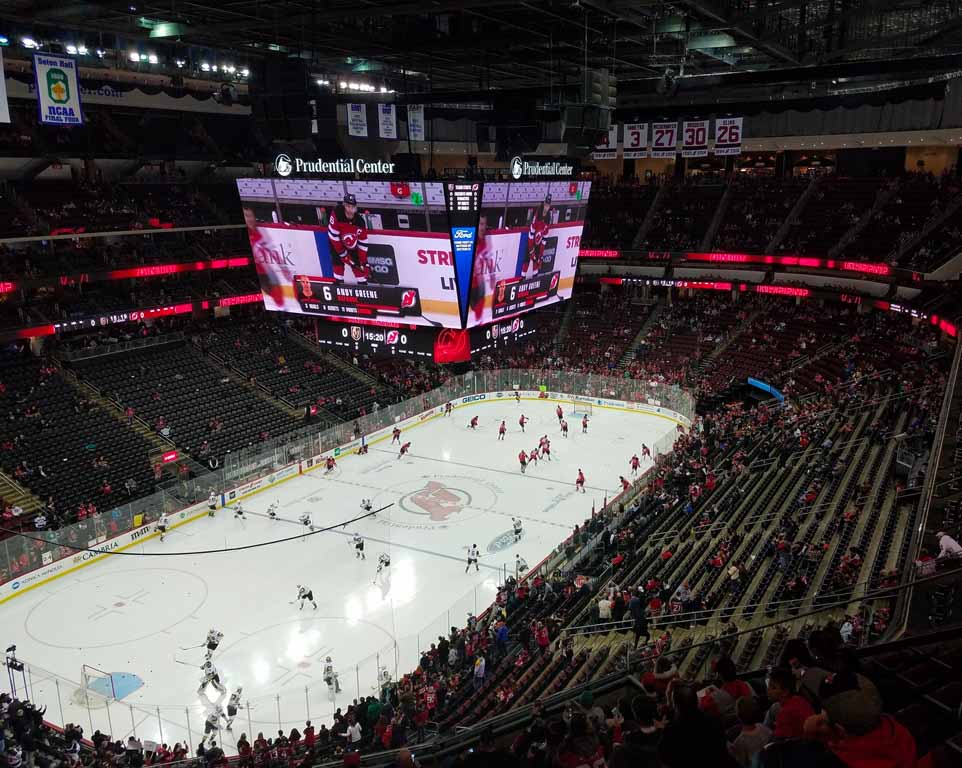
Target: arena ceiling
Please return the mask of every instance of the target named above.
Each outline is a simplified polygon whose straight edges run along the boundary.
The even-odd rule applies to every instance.
[[[451,93],[535,89],[545,92],[583,79],[583,68],[607,68],[616,75],[621,94],[664,92],[667,80],[752,74],[798,81],[815,67],[842,67],[877,61],[887,72],[924,69],[912,61],[927,60],[925,71],[951,70],[955,56],[938,65],[941,56],[962,54],[962,3],[955,0],[761,0],[484,0],[205,0],[5,0],[0,18],[31,24],[149,37],[140,19],[177,24],[179,33],[166,42],[217,47],[255,56],[277,51],[310,59],[313,70],[332,74],[369,73],[376,78],[428,83],[433,91]]]

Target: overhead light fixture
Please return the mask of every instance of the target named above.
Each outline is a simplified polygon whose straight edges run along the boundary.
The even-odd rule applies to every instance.
[[[0,46],[6,46],[9,44],[9,40],[6,36],[2,35],[0,35]]]
[[[354,82],[350,82],[347,87],[351,90],[360,90],[360,86],[358,83]]]
[[[224,71],[231,74],[235,73],[236,69],[233,65],[228,65],[223,67]]]
[[[342,89],[347,89],[348,85],[346,82],[342,81],[340,82],[339,83],[339,87]]]
[[[185,65],[185,61],[183,60],[179,59],[175,60],[175,65],[179,68],[183,68]]]
[[[31,49],[36,49],[40,47],[38,43],[33,39],[29,37],[24,37],[20,39],[24,48]]]
[[[139,62],[140,60],[140,55],[135,51],[131,51],[129,54],[129,60],[132,62]]]
[[[250,73],[249,69],[246,68],[241,71],[241,75],[244,77],[249,77]]]
[[[148,59],[149,63],[152,64],[157,64],[158,62],[158,58],[156,54],[149,54]]]
[[[105,51],[101,49],[96,49],[96,54],[99,58],[103,58],[105,55]]]
[[[66,52],[71,55],[75,55],[79,52],[76,46],[69,43],[66,47]]]
[[[201,70],[205,72],[209,72],[211,69],[210,65],[206,62],[202,62],[200,66],[201,66]]]
[[[81,55],[86,55],[88,54],[88,50],[85,45],[81,45],[77,47],[77,52]]]
[[[387,93],[388,91],[388,90],[385,85],[384,87],[383,84],[380,88],[380,92],[383,93]]]

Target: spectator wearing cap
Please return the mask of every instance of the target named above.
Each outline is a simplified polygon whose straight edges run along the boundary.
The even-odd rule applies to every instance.
[[[882,698],[875,685],[867,677],[849,672],[828,676],[820,688],[820,697],[823,703],[822,713],[809,719],[805,727],[806,735],[817,738],[828,750],[846,766],[853,768],[912,768],[916,765],[916,743],[908,730],[892,717],[882,713]]]

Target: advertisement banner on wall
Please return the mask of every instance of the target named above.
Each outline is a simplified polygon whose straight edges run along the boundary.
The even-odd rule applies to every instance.
[[[384,139],[397,140],[397,128],[395,106],[392,104],[378,104],[378,108],[379,136]]]
[[[38,97],[38,113],[40,122],[44,124],[63,126],[78,126],[84,123],[77,73],[77,63],[72,57],[41,53],[34,53],[33,58],[35,81]]]
[[[348,132],[351,137],[357,137],[364,138],[368,137],[367,116],[366,104],[347,103],[347,114]]]
[[[413,104],[407,106],[407,115],[408,137],[411,141],[425,141],[424,104]]]

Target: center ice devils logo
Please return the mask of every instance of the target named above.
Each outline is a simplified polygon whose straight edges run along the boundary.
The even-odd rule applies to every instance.
[[[472,502],[469,494],[458,489],[448,487],[441,483],[433,480],[427,482],[423,488],[408,495],[402,501],[402,506],[408,508],[406,501],[418,509],[408,509],[415,514],[428,516],[432,522],[445,522],[452,515],[460,512]]]

